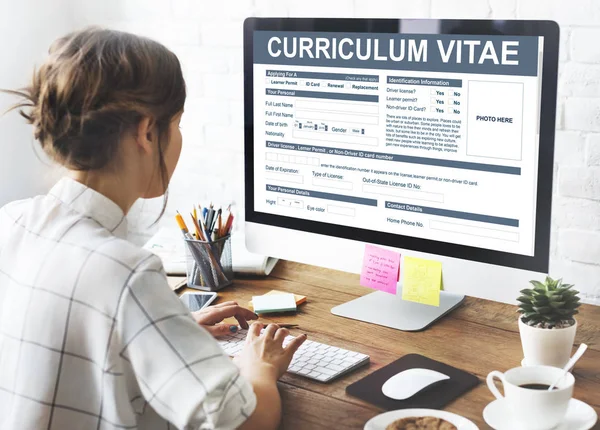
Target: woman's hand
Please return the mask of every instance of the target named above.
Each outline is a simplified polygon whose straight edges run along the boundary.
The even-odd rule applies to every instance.
[[[196,321],[207,330],[215,337],[222,336],[236,332],[238,328],[237,325],[232,325],[221,323],[226,318],[235,317],[241,327],[245,329],[249,329],[248,320],[254,320],[258,318],[256,314],[248,309],[241,307],[235,301],[229,301],[194,312],[192,314]]]
[[[248,332],[245,344],[240,354],[235,357],[234,361],[244,376],[251,381],[260,380],[275,381],[281,377],[287,370],[295,352],[306,339],[306,335],[303,334],[291,340],[287,346],[283,348],[283,342],[285,338],[289,333],[288,329],[280,328],[275,324],[269,324],[261,336],[261,330],[264,325],[255,321]]]

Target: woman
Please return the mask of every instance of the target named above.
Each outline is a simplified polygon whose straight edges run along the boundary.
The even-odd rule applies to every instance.
[[[160,259],[126,241],[126,214],[137,199],[163,196],[179,158],[182,141],[179,125],[185,99],[185,86],[178,58],[161,44],[130,34],[98,29],[88,29],[65,36],[52,45],[48,60],[35,72],[31,86],[19,92],[21,113],[33,126],[41,148],[69,172],[44,196],[12,203],[0,209],[0,429],[44,429],[203,428],[275,428],[280,420],[281,402],[276,384],[306,336],[299,336],[285,348],[281,345],[288,331],[270,324],[261,335],[261,324],[252,324],[243,352],[233,361],[226,357],[212,336],[227,333],[231,328],[219,322],[234,315],[244,329],[256,315],[230,301],[192,316],[169,288]]]

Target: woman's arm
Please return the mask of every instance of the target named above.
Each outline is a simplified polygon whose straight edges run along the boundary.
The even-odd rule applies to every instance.
[[[284,338],[290,333],[285,329],[281,329],[273,324],[269,325],[261,336],[262,323],[253,323],[248,333],[244,349],[234,360],[244,378],[249,381],[253,388],[257,399],[256,407],[252,415],[240,426],[240,430],[268,430],[277,428],[281,419],[281,399],[276,385],[277,381],[287,369],[295,352],[306,339],[306,335],[302,335],[295,338],[285,347],[282,346]]]
[[[256,408],[250,418],[239,427],[240,430],[268,430],[277,428],[281,419],[281,399],[277,387],[275,378],[271,375],[266,375],[262,378],[257,371],[254,380],[247,378],[253,387],[257,400]]]
[[[276,383],[279,375],[277,370],[273,365],[261,363],[253,366],[240,366],[242,375],[252,386],[257,399],[256,407],[251,417],[238,428],[242,430],[268,430],[277,428],[281,418],[281,401]],[[221,322],[226,318],[235,317],[242,328],[246,329],[250,328],[246,320],[256,319],[257,315],[250,311],[239,306],[237,302],[230,301],[204,309],[193,314],[196,321],[216,337],[231,334],[230,325]]]
[[[130,276],[119,301],[111,344],[113,348],[110,352],[110,368],[127,373],[137,382],[130,387],[136,395],[141,395],[158,415],[178,428],[207,428],[223,430],[238,427],[251,416],[256,408],[257,400],[253,387],[212,336],[198,325],[182,302],[169,288],[160,260],[152,255],[141,261]]]
[[[200,328],[181,301],[168,287],[167,280],[158,257],[150,255],[141,261],[131,274],[119,301],[115,327],[115,351],[111,354],[116,365],[123,365],[125,371],[132,371],[142,395],[159,415],[179,428],[203,428],[227,429],[242,426],[267,430],[276,428],[281,418],[281,402],[275,381],[287,370],[294,353],[304,340],[305,336],[298,337],[284,348],[282,343],[289,331],[270,324],[261,335],[262,324],[255,323],[250,327],[245,345],[240,354],[232,361],[208,332]],[[239,310],[235,305],[231,307],[237,316]],[[211,311],[221,316],[223,309]],[[242,319],[251,319],[252,313]]]

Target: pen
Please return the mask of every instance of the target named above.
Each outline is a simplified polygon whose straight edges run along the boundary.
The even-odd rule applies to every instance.
[[[213,212],[213,216],[211,222],[211,231],[215,229],[217,224],[217,219],[221,210],[220,209]]]
[[[278,325],[279,328],[299,328],[299,325],[297,324],[288,324],[284,323],[270,322],[266,321],[262,323],[266,326],[270,324],[274,324]]]
[[[209,231],[212,231],[212,223],[214,215],[214,209],[212,208],[212,204],[211,202],[211,207],[209,208],[206,220],[206,226]]]
[[[208,215],[207,226],[210,230],[212,224],[212,220],[214,216],[214,212],[215,213],[213,204],[212,201],[209,205]]]
[[[266,325],[271,324],[275,324],[279,326],[279,328],[298,328],[299,326],[298,324],[284,323],[270,322],[266,321],[262,323]]]
[[[201,205],[199,205],[199,209],[202,215],[199,219],[198,221],[199,223],[204,236],[207,238],[203,240],[211,241],[210,240],[208,232],[206,225],[206,216],[208,212],[208,210],[205,206],[203,209]]]

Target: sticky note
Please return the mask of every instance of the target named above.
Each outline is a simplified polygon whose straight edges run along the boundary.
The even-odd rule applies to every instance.
[[[253,296],[252,300],[254,312],[258,314],[293,311],[297,309],[294,295],[289,293],[277,294],[257,296]]]
[[[442,266],[441,262],[405,256],[402,270],[404,277],[403,282],[402,299],[405,300],[435,306],[439,306],[442,276]]]
[[[400,258],[400,254],[386,249],[367,244],[365,248],[361,273],[360,284],[364,286],[393,294],[396,293],[399,274]]]
[[[294,294],[295,302],[296,302],[296,306],[298,306],[306,302],[307,301],[307,297],[302,295]],[[272,290],[267,293],[263,294],[265,295],[284,294],[290,294],[283,291],[276,290]],[[253,309],[253,305],[252,300],[248,302],[250,309],[254,310]]]

